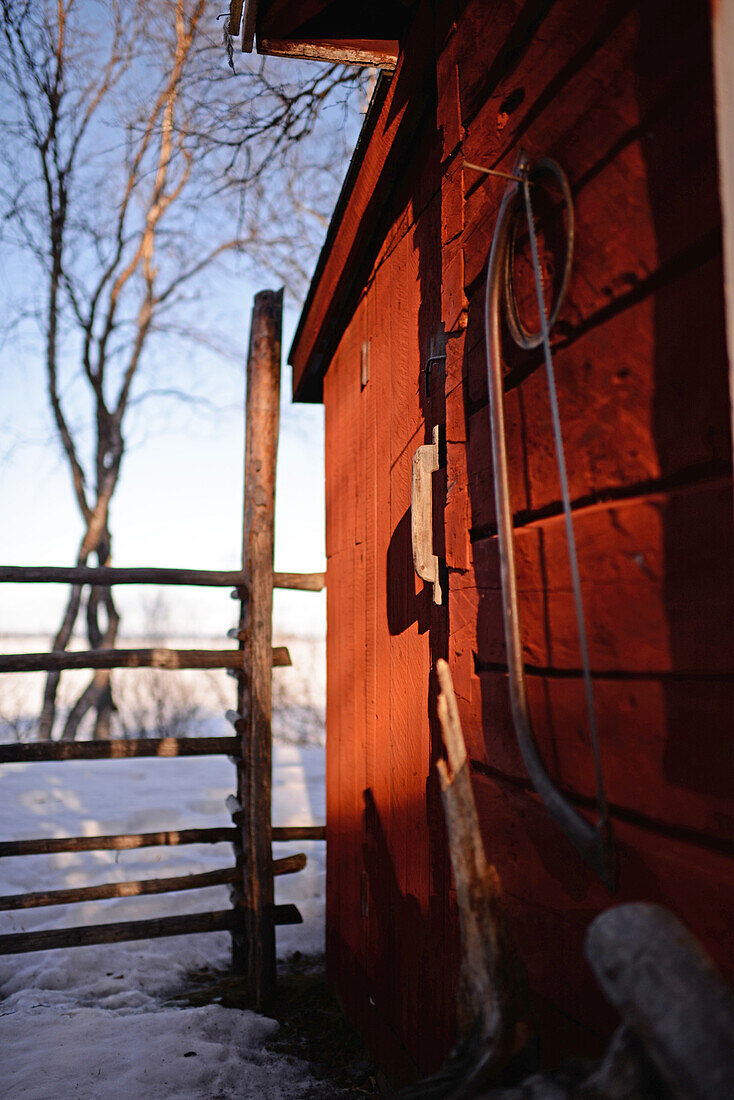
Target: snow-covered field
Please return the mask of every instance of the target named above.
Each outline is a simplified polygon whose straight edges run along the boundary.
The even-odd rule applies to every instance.
[[[265,1049],[278,1024],[251,1013],[219,1006],[181,1007],[176,998],[197,970],[226,968],[230,953],[229,933],[210,933],[123,944],[86,947],[0,957],[0,1094],[10,1100],[129,1097],[133,1100],[306,1097],[312,1086],[307,1067]],[[226,758],[102,761],[0,766],[0,837],[4,839],[149,831],[230,824],[224,801],[233,790],[234,768]],[[275,725],[287,739],[274,744],[273,824],[311,824],[324,822],[324,752],[317,744],[323,681],[323,643],[290,644],[296,668],[275,673],[292,676],[292,688],[275,688],[280,698]],[[6,894],[203,871],[232,865],[231,847],[220,844],[0,859],[0,893]],[[0,913],[0,932],[23,931],[226,908],[230,905],[228,887]],[[280,958],[295,950],[310,954],[323,951],[325,860],[323,843],[274,844],[275,856],[302,850],[309,856],[305,871],[276,879],[276,901],[297,903],[305,924],[277,930]],[[202,701],[199,716],[207,732],[215,732],[215,716]],[[305,722],[308,744],[295,744]],[[298,689],[298,681],[307,678],[309,695]],[[12,739],[15,728],[6,726],[3,739]],[[231,679],[222,686],[234,694]]]

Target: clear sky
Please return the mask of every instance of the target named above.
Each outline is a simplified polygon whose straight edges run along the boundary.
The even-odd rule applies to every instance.
[[[140,407],[112,510],[114,564],[130,566],[174,566],[204,568],[238,568],[241,550],[243,482],[244,367],[253,293],[274,283],[270,275],[255,284],[244,278],[228,288],[227,339],[237,356],[225,364],[205,350],[186,351],[186,373],[190,373],[198,392],[211,395],[216,411],[159,400]],[[0,357],[0,564],[72,565],[81,531],[65,465],[52,435],[38,356],[9,340]],[[299,310],[286,299],[283,349],[284,371],[276,505],[276,569],[284,571],[320,571],[324,566],[323,407],[291,404],[291,370],[284,365]],[[1,585],[0,590],[0,632],[51,632],[55,629],[66,591],[62,586]],[[166,589],[173,627],[187,633],[222,635],[235,623],[235,607],[228,590],[180,589]],[[274,627],[280,633],[323,634],[326,625],[324,594],[277,592],[275,598]],[[116,590],[127,634],[142,629],[154,589],[122,587]],[[232,302],[241,302],[240,317],[233,322]]]

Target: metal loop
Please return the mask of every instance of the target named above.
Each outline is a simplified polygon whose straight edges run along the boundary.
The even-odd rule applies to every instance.
[[[515,343],[525,350],[533,349],[543,344],[543,331],[533,332],[525,327],[520,319],[514,285],[514,262],[516,254],[517,225],[522,219],[522,208],[521,193],[517,191],[516,208],[512,210],[505,262],[504,282],[505,294],[505,316],[508,329]],[[572,267],[575,233],[574,208],[570,185],[566,174],[557,162],[549,158],[541,158],[526,174],[531,185],[544,176],[551,176],[558,184],[562,194],[567,216],[567,243],[563,274],[556,301],[548,317],[548,331],[552,329],[556,322],[565,296]]]
[[[570,189],[561,168],[552,161],[541,161],[531,172],[524,152],[519,153],[513,172],[514,179],[507,184],[497,219],[487,267],[485,306],[485,331],[491,446],[501,584],[511,710],[518,743],[530,780],[546,807],[584,859],[610,890],[615,888],[616,872],[613,838],[606,803],[596,731],[591,682],[570,505],[549,338],[550,327],[559,310],[568,279],[573,241],[572,209],[570,213],[566,270],[558,299],[550,320],[546,315],[528,181],[541,170],[552,173],[561,183],[565,198],[570,204]],[[561,480],[568,541],[592,735],[592,747],[598,779],[598,821],[594,826],[575,808],[550,777],[535,738],[527,696],[514,547],[513,513],[510,495],[509,463],[506,442],[500,322],[501,309],[506,293],[508,255],[512,255],[511,237],[519,199],[525,202],[542,333],[529,345],[518,329],[520,347],[544,346],[553,419],[559,476]]]

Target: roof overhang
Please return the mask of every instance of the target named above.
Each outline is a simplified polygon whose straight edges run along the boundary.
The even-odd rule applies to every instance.
[[[236,36],[242,28],[242,51],[282,57],[320,60],[353,65],[374,66],[387,70],[393,70],[397,61],[400,37],[405,26],[407,11],[414,0],[230,0],[229,33]]]
[[[435,66],[433,50],[424,46],[429,39],[428,7],[422,4],[410,28],[394,74],[380,75],[327,232],[288,357],[293,369],[293,396],[296,401],[321,402],[323,393],[323,377],[360,296],[391,219],[391,195],[402,180],[424,130],[424,122],[435,110]]]

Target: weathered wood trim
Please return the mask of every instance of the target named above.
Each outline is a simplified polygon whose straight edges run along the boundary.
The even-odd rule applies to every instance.
[[[243,53],[251,53],[253,49],[258,10],[258,0],[244,0],[244,11],[241,30],[242,34],[241,41],[241,49]],[[240,0],[239,6],[242,10],[242,4]]]
[[[242,18],[243,0],[230,0],[228,22],[228,32],[233,38],[239,35]]]
[[[425,42],[432,40],[433,33],[428,6],[421,4],[389,85],[379,82],[333,216],[289,354],[289,361],[293,366],[293,392],[295,400],[320,401],[325,358],[350,314],[347,304],[365,261],[367,243],[372,241],[389,193],[399,173],[403,172],[405,147],[416,138],[423,113],[432,101],[435,87],[435,62],[432,50],[425,49]],[[418,87],[427,94],[415,94]]]
[[[238,757],[240,750],[240,738],[231,736],[226,737],[117,739],[108,740],[39,742],[0,744],[0,763],[56,762],[70,760],[94,760],[107,759],[196,757],[207,755],[223,755]]]
[[[356,40],[352,41],[258,38],[257,50],[258,54],[297,59],[320,60],[359,66],[373,66],[389,72],[394,71],[397,61],[399,46],[398,40]]]

